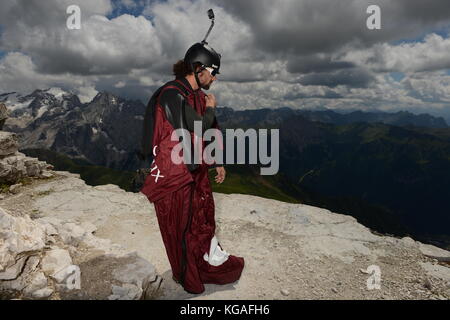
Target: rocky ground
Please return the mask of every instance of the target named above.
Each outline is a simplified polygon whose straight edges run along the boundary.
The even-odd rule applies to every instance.
[[[73,291],[53,298],[136,298],[146,290],[136,293],[137,288],[131,288],[132,280],[123,278],[127,266],[141,265],[140,270],[148,270],[147,262],[151,263],[162,280],[158,282],[153,277],[153,286],[146,298],[169,299],[450,299],[450,266],[437,260],[449,258],[450,252],[417,242],[410,238],[399,239],[392,237],[375,235],[350,216],[333,213],[327,210],[302,204],[291,204],[247,195],[214,193],[216,209],[217,235],[223,248],[232,254],[244,257],[246,264],[240,280],[232,284],[222,286],[207,284],[205,293],[197,295],[188,294],[171,279],[172,275],[160,234],[153,205],[143,194],[126,192],[115,185],[88,186],[76,174],[60,171],[52,171],[46,178],[34,178],[27,184],[16,186],[14,192],[1,194],[0,206],[13,218],[30,217],[33,222],[53,226],[58,234],[54,239],[61,247],[66,246],[71,254],[72,264],[81,268],[81,287],[84,291]],[[104,254],[106,247],[116,254],[113,258]],[[98,245],[105,238],[109,244]],[[115,287],[111,293],[111,283],[116,281]],[[110,269],[117,270],[115,278]]]
[[[94,224],[78,219],[66,219],[53,215],[41,216],[39,210],[35,206],[34,201],[51,194],[52,190],[44,190],[38,189],[48,183],[65,183],[64,176],[51,171],[52,166],[36,158],[31,158],[19,152],[17,134],[0,131],[0,299],[119,299],[123,300],[140,299],[154,299],[158,294],[162,280],[151,263],[143,258],[139,254],[107,239],[98,238],[94,234],[97,228]],[[82,180],[78,180],[78,184],[85,185]]]

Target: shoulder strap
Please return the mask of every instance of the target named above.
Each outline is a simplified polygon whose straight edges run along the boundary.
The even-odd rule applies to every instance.
[[[176,84],[184,88],[184,90],[188,93],[192,93],[192,90],[184,84],[181,80],[177,79],[173,81],[177,83]]]
[[[176,89],[180,91],[184,97],[186,97],[191,93],[190,89],[186,86],[179,80],[174,80],[167,83],[163,87],[160,93],[165,90],[168,89]]]

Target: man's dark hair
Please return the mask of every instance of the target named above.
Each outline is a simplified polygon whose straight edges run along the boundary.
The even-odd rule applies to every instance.
[[[173,65],[173,74],[177,79],[182,78],[192,73],[193,71],[190,67],[190,66],[184,63],[184,60],[179,60],[178,62]],[[201,65],[200,63],[196,63],[194,64],[195,68],[196,68]]]

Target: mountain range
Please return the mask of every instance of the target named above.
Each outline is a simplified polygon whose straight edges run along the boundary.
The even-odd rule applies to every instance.
[[[107,92],[100,92],[90,101],[83,104],[75,94],[56,88],[50,88],[45,90],[36,90],[30,94],[24,95],[15,92],[0,94],[0,101],[7,104],[11,117],[5,124],[5,129],[21,134],[23,149],[36,148],[48,149],[62,153],[74,158],[80,158],[95,164],[121,170],[133,170],[140,165],[135,156],[135,151],[139,146],[143,118],[146,106],[140,100],[127,100]],[[295,116],[301,116],[311,122],[322,122],[339,125],[361,122],[370,123],[383,123],[398,126],[411,126],[438,129],[449,128],[444,119],[425,114],[416,115],[405,110],[394,113],[378,112],[367,113],[359,111],[343,114],[330,110],[325,111],[295,110],[288,108],[235,111],[228,107],[218,107],[217,118],[223,128],[240,126],[245,127],[273,127]]]
[[[228,107],[218,107],[216,113],[221,128],[276,128],[280,130],[280,172],[275,176],[260,176],[256,165],[226,165],[229,182],[215,187],[215,191],[230,193],[234,192],[254,194],[286,201],[305,203],[352,215],[365,225],[379,232],[403,235],[413,235],[418,239],[444,247],[450,246],[450,217],[448,210],[450,203],[450,129],[443,118],[401,111],[395,113],[354,111],[345,113],[328,110],[295,110],[288,108],[248,110],[238,111]],[[84,103],[75,95],[56,88],[36,90],[30,94],[6,93],[0,95],[0,102],[5,102],[12,116],[6,121],[4,130],[16,132],[21,138],[21,152],[34,149],[32,156],[39,154],[48,158],[50,152],[64,155],[82,165],[84,171],[90,164],[130,173],[141,166],[134,152],[139,147],[145,105],[140,101],[127,100],[107,92],[100,92],[91,101]],[[90,170],[90,179],[94,179]]]

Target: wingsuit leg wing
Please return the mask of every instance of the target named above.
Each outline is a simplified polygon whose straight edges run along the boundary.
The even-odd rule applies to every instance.
[[[181,283],[186,291],[197,294],[201,293],[205,290],[204,284],[221,284],[233,283],[240,278],[244,265],[243,258],[230,255],[223,264],[216,266],[210,264],[204,260],[204,254],[210,252],[210,243],[215,234],[215,210],[213,196],[207,178],[207,167],[202,167],[200,171],[194,175],[194,182],[183,187],[159,200],[154,203],[161,233],[171,267],[174,278]]]

